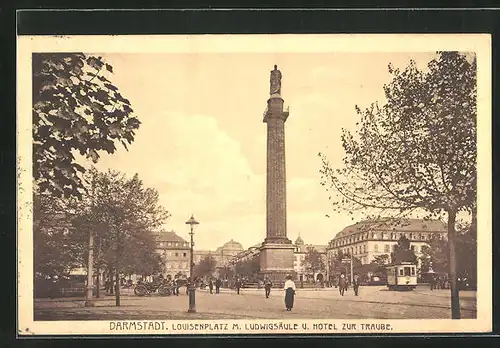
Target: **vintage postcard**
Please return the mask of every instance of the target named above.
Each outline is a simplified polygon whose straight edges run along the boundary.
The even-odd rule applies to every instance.
[[[402,35],[298,35],[72,36],[18,36],[17,131],[18,185],[18,335],[125,334],[362,334],[490,332],[492,328],[491,124],[491,35],[484,34]]]

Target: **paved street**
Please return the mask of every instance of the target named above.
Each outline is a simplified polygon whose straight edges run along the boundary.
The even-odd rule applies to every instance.
[[[441,290],[417,289],[411,292],[402,292],[388,291],[386,287],[361,287],[359,297],[354,296],[351,290],[341,297],[336,288],[316,289],[298,289],[293,312],[285,312],[283,291],[274,288],[269,299],[265,298],[263,289],[243,289],[239,296],[232,290],[223,289],[220,294],[210,294],[205,290],[197,290],[196,295],[197,313],[187,313],[188,298],[184,293],[179,296],[163,297],[156,295],[141,298],[126,290],[120,307],[114,306],[114,297],[110,296],[95,301],[95,306],[91,308],[85,307],[83,299],[61,299],[57,300],[41,299],[35,301],[35,320],[116,320],[139,319],[248,319],[252,318],[293,319],[346,319],[350,318],[361,319],[365,318],[378,319],[450,319],[450,290]],[[461,302],[461,313],[463,318],[476,318],[476,293],[472,291],[460,292]]]

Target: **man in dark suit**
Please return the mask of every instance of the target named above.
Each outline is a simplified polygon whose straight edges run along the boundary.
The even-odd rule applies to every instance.
[[[216,294],[219,294],[220,292],[220,288],[222,284],[222,282],[218,277],[215,282],[216,290]]]

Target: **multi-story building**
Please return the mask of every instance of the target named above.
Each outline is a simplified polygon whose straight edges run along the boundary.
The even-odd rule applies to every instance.
[[[294,270],[296,274],[296,279],[305,281],[310,280],[320,280],[324,279],[326,270],[327,252],[327,245],[319,245],[305,244],[301,237],[299,235],[294,244]],[[323,268],[312,271],[306,261],[306,255],[312,250],[316,250],[320,255],[322,260]]]
[[[392,222],[388,219],[384,220],[371,220],[363,221],[347,227],[341,231],[329,242],[327,250],[327,260],[331,259],[340,252],[351,255],[360,260],[362,264],[368,264],[372,262],[376,256],[385,254],[390,255],[394,249],[400,237],[405,236],[410,240],[410,244],[418,259],[422,254],[422,248],[434,234],[438,237],[446,239],[446,225],[442,222],[438,220],[405,219],[397,222]]]
[[[260,251],[261,243],[248,247],[250,248],[246,249],[241,251],[237,254],[232,257],[228,264],[233,267],[236,263],[240,262],[243,262],[259,255]]]
[[[243,247],[240,243],[235,241],[232,239],[220,247],[218,247],[215,251],[209,250],[194,250],[193,257],[193,261],[196,265],[198,263],[206,257],[209,256],[213,257],[217,264],[217,267],[223,267],[229,264],[230,261],[238,254],[244,251]]]
[[[324,277],[326,270],[326,253],[327,245],[321,245],[305,244],[301,237],[299,235],[294,244],[294,270],[296,274],[296,279],[300,281],[301,277],[304,281],[314,279],[316,280]],[[243,251],[234,256],[230,262],[233,267],[236,263],[245,261],[259,256],[262,243],[258,243]],[[316,250],[321,256],[323,263],[323,268],[316,270],[312,273],[306,262],[306,256],[312,249]]]
[[[177,274],[180,274],[184,276],[189,276],[190,266],[189,268],[190,256],[190,243],[185,240],[173,231],[165,231],[156,234],[156,239],[157,243],[156,247],[156,251],[162,256],[165,263],[164,272],[165,277],[169,275],[173,277]]]

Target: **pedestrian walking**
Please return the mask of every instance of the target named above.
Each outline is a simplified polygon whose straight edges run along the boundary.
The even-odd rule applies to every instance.
[[[435,290],[436,288],[436,279],[433,274],[430,278],[430,290]]]
[[[209,281],[209,288],[210,294],[213,294],[214,283],[212,278],[210,278]]]
[[[358,297],[358,293],[360,284],[360,280],[358,274],[354,275],[353,284],[353,289],[356,297],[357,295]]]
[[[343,296],[344,296],[344,293],[347,288],[347,282],[344,274],[342,273],[339,278],[339,283],[338,283],[340,295]]]
[[[294,303],[294,298],[296,291],[295,283],[293,281],[291,276],[290,275],[286,277],[286,280],[284,285],[285,295],[285,303],[286,309],[287,311],[291,311],[293,307]]]
[[[238,296],[240,293],[240,289],[242,284],[240,279],[238,279],[240,278],[236,279],[235,285]]]
[[[220,292],[220,288],[222,283],[220,279],[218,277],[215,282],[216,292],[216,294],[219,294]]]
[[[109,279],[109,277],[105,282],[105,293],[108,294],[110,293],[111,283]]]
[[[266,278],[265,282],[264,286],[265,284],[265,292],[266,298],[269,298],[272,285],[272,283],[270,279],[268,278]]]
[[[174,295],[179,296],[179,288],[180,288],[178,275],[176,275],[174,276],[173,285],[174,285],[173,289]]]

